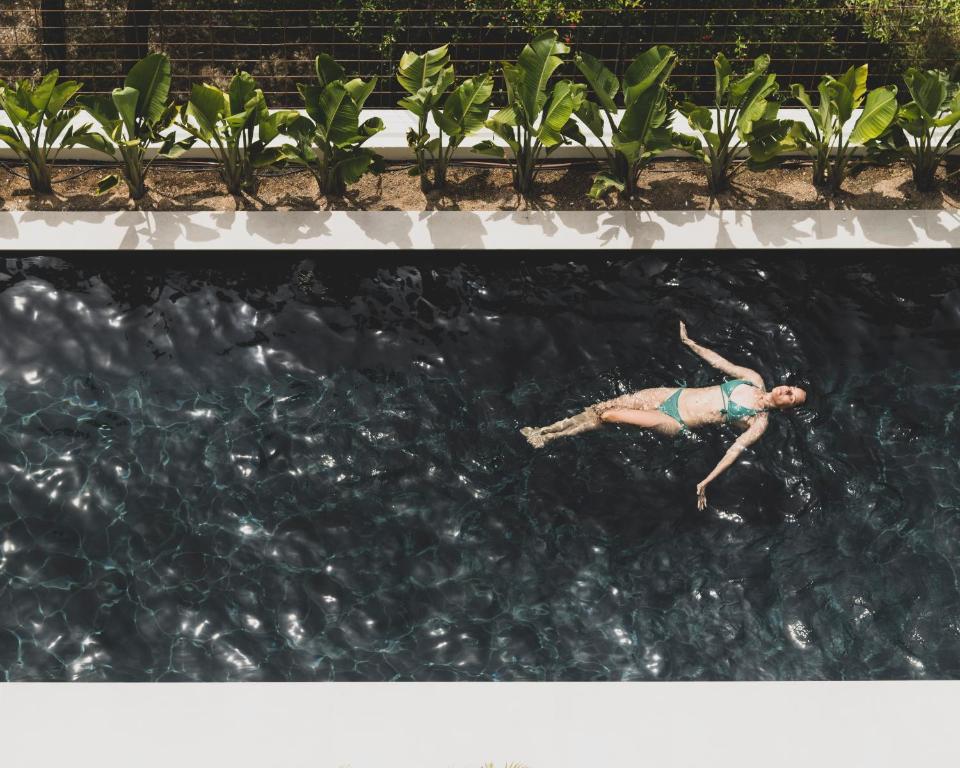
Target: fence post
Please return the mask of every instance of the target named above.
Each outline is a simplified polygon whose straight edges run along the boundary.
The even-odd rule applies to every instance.
[[[155,0],[128,0],[125,21],[124,54],[121,58],[130,64],[145,57],[148,53],[148,47],[151,15],[154,8]]]
[[[66,48],[65,0],[40,0],[42,34],[41,34],[43,55],[47,69],[56,68],[63,72],[67,62]]]

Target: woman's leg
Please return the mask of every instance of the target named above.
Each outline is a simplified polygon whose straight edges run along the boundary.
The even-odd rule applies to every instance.
[[[649,388],[592,405],[581,413],[541,428],[525,427],[520,430],[533,447],[542,447],[545,443],[558,437],[571,436],[598,428],[606,421],[620,421],[624,423],[635,423],[620,419],[607,418],[607,414],[614,410],[620,412],[655,413],[668,419],[676,425],[676,422],[655,409],[674,392],[677,388]]]
[[[642,410],[614,408],[605,411],[601,417],[602,421],[609,423],[622,423],[649,429],[667,436],[675,436],[682,430],[682,425],[670,416],[658,410]]]
[[[613,409],[655,410],[676,391],[677,387],[658,387],[644,389],[602,402],[596,403],[591,407],[602,416],[605,411]]]

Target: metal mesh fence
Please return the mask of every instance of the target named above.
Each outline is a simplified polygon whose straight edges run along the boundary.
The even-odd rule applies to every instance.
[[[494,0],[475,0],[408,3],[402,8],[370,1],[261,0],[0,0],[0,76],[8,79],[35,75],[56,66],[63,74],[83,81],[87,91],[108,91],[118,85],[128,65],[153,49],[165,51],[173,59],[175,93],[181,98],[195,80],[223,81],[238,67],[254,73],[273,106],[297,106],[296,84],[312,79],[312,58],[321,51],[333,55],[352,74],[380,77],[369,107],[394,107],[400,94],[393,75],[395,64],[404,50],[423,50],[448,42],[459,75],[472,75],[516,57],[525,42],[539,30],[554,29],[572,45],[599,58],[620,75],[636,54],[655,43],[676,47],[682,59],[672,79],[676,89],[702,102],[712,90],[712,56],[721,49],[731,60],[746,61],[767,52],[782,83],[800,82],[812,88],[823,74],[837,74],[856,63],[869,62],[873,84],[895,82],[909,57],[917,55],[917,5],[899,3],[885,18],[885,41],[870,36],[850,0],[735,0],[698,3],[693,0],[642,0],[610,0],[606,7],[584,7],[555,0],[528,0],[496,7]],[[955,61],[953,50],[938,50],[947,65]],[[569,63],[560,73],[575,77],[575,68]]]

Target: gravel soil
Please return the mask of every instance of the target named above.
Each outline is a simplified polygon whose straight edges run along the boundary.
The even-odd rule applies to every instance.
[[[276,173],[262,178],[257,194],[238,196],[227,194],[215,168],[204,166],[190,168],[158,164],[150,171],[148,195],[135,204],[128,199],[124,185],[100,197],[92,190],[97,179],[105,172],[102,168],[69,165],[58,168],[54,195],[33,196],[26,181],[18,176],[24,170],[8,163],[0,171],[0,207],[4,210],[206,210],[223,211],[246,210],[575,210],[643,209],[661,210],[778,209],[951,209],[960,208],[960,173],[948,178],[943,170],[939,191],[924,196],[915,191],[908,168],[903,165],[865,169],[847,180],[842,193],[834,197],[821,194],[811,185],[809,165],[797,162],[769,171],[740,173],[732,190],[715,198],[709,194],[701,167],[689,161],[659,161],[642,173],[640,194],[634,201],[612,196],[598,203],[587,198],[595,168],[572,164],[541,171],[537,193],[523,200],[513,191],[508,168],[476,165],[450,168],[448,189],[423,193],[417,178],[409,176],[404,168],[392,168],[380,176],[366,176],[342,197],[320,197],[313,177],[307,172]]]

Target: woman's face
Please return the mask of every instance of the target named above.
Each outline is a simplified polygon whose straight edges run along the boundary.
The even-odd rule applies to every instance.
[[[780,385],[772,389],[770,394],[774,405],[778,408],[783,409],[802,405],[806,399],[806,392],[802,388],[784,385]]]

